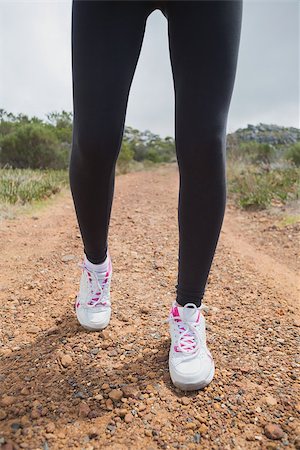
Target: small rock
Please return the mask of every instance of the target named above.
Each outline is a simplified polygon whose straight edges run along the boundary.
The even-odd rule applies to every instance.
[[[124,418],[128,412],[128,410],[123,408],[124,409],[120,409],[118,412],[119,417]]]
[[[40,413],[38,409],[37,408],[33,408],[30,415],[32,419],[38,419],[40,417]]]
[[[108,393],[110,394],[108,394],[110,398],[114,401],[120,401],[123,396],[123,393],[121,389],[113,389],[113,390]]]
[[[114,407],[113,402],[109,397],[106,401],[106,406],[107,410],[113,410]]]
[[[30,390],[26,385],[23,389],[22,387],[21,394],[24,395],[25,395],[25,396],[30,394]]]
[[[181,399],[181,403],[184,405],[189,405],[190,401],[191,400],[187,397],[182,397]]]
[[[122,389],[124,397],[130,397],[136,399],[138,399],[141,394],[140,390],[135,386],[133,385],[124,385],[126,386],[122,386]]]
[[[201,436],[199,432],[198,432],[194,435],[193,439],[195,443],[199,444],[201,439]]]
[[[87,417],[90,412],[90,408],[86,403],[82,402],[81,404],[80,402],[79,409],[79,416],[82,417]]]
[[[134,417],[133,416],[131,413],[128,413],[126,414],[124,419],[126,423],[130,423],[132,422]]]
[[[53,422],[49,422],[46,426],[46,429],[47,433],[54,433],[55,429],[55,424]]]
[[[73,360],[71,356],[67,354],[63,354],[60,359],[61,363],[63,367],[70,367],[68,366],[72,365]]]
[[[277,402],[276,398],[272,397],[274,396],[268,395],[264,398],[264,400],[268,405],[273,406],[277,404]]]
[[[96,410],[91,410],[88,415],[88,416],[90,419],[97,418],[99,416],[99,412]]]
[[[9,348],[4,348],[0,349],[0,355],[3,356],[10,356],[12,354],[12,350]]]
[[[2,408],[0,411],[0,420],[4,420],[7,416],[6,410],[5,412]]]
[[[108,430],[113,434],[116,430],[116,426],[111,424],[108,424],[107,426],[107,430]]]
[[[13,396],[12,396],[7,395],[3,396],[0,403],[4,406],[9,406],[13,404],[15,400]]]
[[[23,428],[22,424],[15,422],[11,424],[11,427],[13,431],[16,431],[22,428]]]
[[[265,434],[269,439],[276,440],[281,439],[284,435],[284,433],[282,429],[279,425],[270,423],[266,425],[264,429]]]
[[[107,330],[103,330],[101,333],[101,335],[103,338],[103,339],[107,340],[105,339],[110,339],[111,337],[111,333]]]
[[[197,428],[197,426],[195,422],[188,422],[185,424],[185,428],[188,429],[193,429]]]
[[[81,391],[77,391],[79,392],[74,393],[74,397],[76,398],[85,399],[86,397],[86,395]]]
[[[67,254],[69,255],[63,255],[61,258],[61,259],[63,262],[67,262],[75,259],[75,255],[71,254]]]
[[[39,327],[35,325],[30,325],[32,326],[27,327],[26,331],[31,334],[35,334],[39,333],[40,329]]]
[[[208,429],[208,426],[203,423],[202,423],[200,427],[199,426],[199,431],[202,435],[203,434],[207,433]]]
[[[91,351],[91,354],[96,355],[99,353],[99,348],[95,347],[97,348],[93,348]]]

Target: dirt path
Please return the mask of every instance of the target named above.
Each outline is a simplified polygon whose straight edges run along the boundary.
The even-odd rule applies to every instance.
[[[17,448],[34,449],[154,449],[158,448],[207,449],[300,449],[300,406],[298,377],[300,357],[296,340],[299,335],[299,287],[297,249],[288,243],[292,239],[281,232],[277,247],[269,232],[272,225],[263,215],[264,235],[260,222],[228,205],[205,296],[208,343],[216,362],[216,374],[211,384],[202,391],[185,394],[172,387],[168,372],[169,340],[167,318],[169,306],[174,297],[177,272],[177,207],[178,173],[175,165],[157,170],[127,174],[116,177],[109,241],[114,270],[111,288],[113,312],[110,326],[102,333],[88,333],[77,324],[73,306],[79,283],[82,248],[70,192],[63,193],[51,205],[35,214],[1,222],[0,227],[1,267],[0,274],[0,297],[1,319],[0,342],[1,367],[0,378],[0,443],[11,440]],[[114,389],[122,389],[121,400],[112,400]],[[149,305],[161,306],[161,314],[155,317]],[[9,444],[3,444],[3,449],[13,449]]]

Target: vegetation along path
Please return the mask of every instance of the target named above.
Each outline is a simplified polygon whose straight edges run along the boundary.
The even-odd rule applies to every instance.
[[[296,340],[299,333],[299,266],[297,242],[298,226],[277,227],[272,216],[265,212],[243,212],[228,202],[223,226],[204,298],[208,343],[216,363],[216,374],[211,384],[203,390],[184,393],[171,386],[168,370],[169,335],[166,320],[175,292],[178,241],[177,220],[178,171],[176,165],[171,164],[155,169],[119,175],[116,180],[109,241],[114,270],[111,288],[113,311],[110,327],[99,333],[91,333],[79,327],[73,309],[81,272],[82,245],[69,189],[64,191],[38,212],[4,220],[0,224],[1,265],[0,270],[0,296],[1,318],[0,343],[1,364],[0,379],[0,440],[3,449],[21,448],[30,449],[154,449],[158,448],[207,449],[300,449],[300,401],[297,386],[300,357]],[[155,316],[151,305],[159,306],[161,313]]]

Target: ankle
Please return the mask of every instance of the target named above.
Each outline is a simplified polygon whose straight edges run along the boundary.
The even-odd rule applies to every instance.
[[[87,268],[98,272],[106,271],[108,267],[108,254],[106,254],[106,258],[102,262],[98,263],[95,263],[89,260],[85,252],[84,253],[84,262]]]

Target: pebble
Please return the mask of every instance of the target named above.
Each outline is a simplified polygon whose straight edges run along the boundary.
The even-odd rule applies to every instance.
[[[26,396],[30,394],[30,388],[26,386],[21,390],[21,394]]]
[[[33,419],[38,419],[40,417],[40,413],[38,409],[37,408],[33,408],[31,412],[30,417]]]
[[[0,411],[0,420],[4,420],[7,416],[6,410],[5,412],[2,408]]]
[[[185,424],[185,428],[188,429],[196,429],[197,427],[196,423],[194,422],[188,422]]]
[[[268,405],[273,406],[277,404],[277,402],[276,398],[272,397],[274,396],[268,395],[264,398],[264,400]]]
[[[124,385],[126,386],[122,386],[122,389],[124,397],[130,397],[136,399],[138,399],[141,394],[140,390],[135,386],[131,385]]]
[[[6,395],[4,396],[3,396],[0,403],[1,403],[1,405],[5,406],[9,406],[13,404],[15,400],[16,399],[12,396]]]
[[[191,400],[187,397],[182,397],[181,399],[181,403],[184,405],[189,405],[190,401]]]
[[[208,426],[203,423],[202,423],[199,428],[199,432],[202,434],[206,434],[208,430]]]
[[[113,410],[114,407],[113,402],[110,398],[106,400],[106,406],[107,410]]]
[[[114,390],[110,391],[108,395],[109,395],[110,399],[112,399],[114,401],[120,401],[123,396],[123,391],[120,389],[112,389]]]
[[[0,349],[0,355],[3,356],[10,356],[12,354],[12,350],[9,348],[4,348]]]
[[[46,429],[47,433],[53,433],[55,430],[55,424],[53,422],[49,422],[46,426]]]
[[[196,444],[199,444],[201,440],[201,435],[198,431],[196,434],[195,432],[193,439]]]
[[[128,410],[123,408],[119,410],[118,409],[118,413],[119,417],[124,418],[128,412]]]
[[[130,423],[132,422],[134,417],[131,413],[127,413],[124,418],[124,419],[126,423]]]
[[[273,440],[277,440],[281,439],[284,435],[284,433],[282,429],[279,425],[271,423],[270,423],[266,425],[264,429],[265,434],[268,438]]]
[[[73,360],[71,356],[67,354],[62,354],[64,355],[61,355],[60,359],[62,366],[66,368],[67,367],[71,366],[73,362]]]
[[[75,259],[75,255],[71,254],[66,254],[68,255],[63,255],[61,258],[62,261],[65,262],[71,261]]]
[[[99,352],[99,348],[95,347],[97,348],[93,348],[90,353],[94,355],[97,355]]]
[[[90,408],[89,405],[83,402],[81,402],[79,406],[79,416],[82,417],[87,417],[90,412]]]

